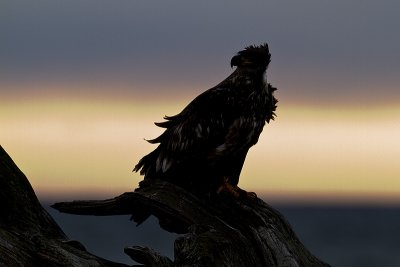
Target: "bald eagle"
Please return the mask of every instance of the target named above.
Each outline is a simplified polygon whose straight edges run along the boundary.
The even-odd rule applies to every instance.
[[[235,55],[231,60],[231,67],[237,67],[232,74],[216,86],[202,93],[192,101],[177,115],[164,117],[165,121],[154,124],[166,129],[159,137],[147,141],[153,144],[159,144],[155,150],[142,158],[134,168],[146,179],[161,179],[197,192],[216,192],[227,191],[237,197],[253,195],[237,187],[242,168],[249,148],[256,144],[265,124],[274,119],[277,100],[272,94],[276,89],[267,83],[265,74],[270,61],[269,49],[267,43],[259,46],[249,46]]]

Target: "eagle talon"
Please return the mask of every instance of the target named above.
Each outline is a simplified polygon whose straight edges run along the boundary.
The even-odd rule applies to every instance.
[[[238,187],[232,185],[226,180],[228,179],[224,179],[223,183],[221,185],[217,190],[217,194],[220,194],[221,192],[225,192],[229,194],[235,198],[235,199],[239,199],[241,197],[241,193],[238,189]]]
[[[236,187],[236,190],[240,192],[239,193],[240,199],[246,199],[253,200],[257,199],[257,194],[254,192],[248,192],[244,190],[239,188],[240,187]]]
[[[223,183],[221,185],[217,190],[216,193],[218,194],[222,192],[226,192],[228,193],[236,199],[247,199],[252,200],[257,199],[257,196],[255,192],[248,192],[242,189],[237,186],[234,186],[229,183],[227,179],[224,179]]]
[[[249,199],[254,200],[258,198],[256,193],[254,192],[246,192],[246,197]]]

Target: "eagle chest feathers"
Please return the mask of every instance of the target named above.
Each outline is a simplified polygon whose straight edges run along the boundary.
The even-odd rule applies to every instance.
[[[146,179],[162,179],[193,190],[208,192],[218,191],[221,186],[228,184],[230,188],[236,188],[245,158],[250,147],[256,144],[266,122],[274,118],[277,101],[272,94],[276,89],[264,80],[265,72],[270,61],[268,46],[264,44],[260,46],[249,46],[231,59],[231,66],[237,67],[233,73],[218,85],[204,92],[197,97],[176,116],[166,116],[164,122],[155,124],[166,129],[159,137],[149,141],[150,143],[159,144],[155,150],[141,159],[134,169],[144,175]]]

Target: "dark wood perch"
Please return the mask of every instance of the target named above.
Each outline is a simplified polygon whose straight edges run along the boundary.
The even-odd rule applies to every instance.
[[[23,266],[128,266],[118,263],[114,263],[88,253],[82,245],[76,241],[70,241],[52,218],[44,209],[40,204],[32,188],[24,174],[21,172],[1,146],[0,147],[0,260],[0,266],[13,266],[11,267]]]
[[[177,186],[161,181],[142,181],[139,188],[132,192],[125,193],[112,199],[57,203],[52,206],[59,211],[73,214],[96,215],[100,216],[130,214],[133,220],[139,224],[152,215],[157,217],[162,228],[168,231],[182,234],[175,241],[175,258],[172,260],[159,254],[150,248],[135,246],[125,248],[125,252],[134,260],[147,266],[272,266],[330,266],[315,257],[304,247],[282,215],[261,200],[238,201],[227,195],[219,195],[211,197],[201,198]],[[0,264],[21,266],[29,263],[44,266],[124,266],[94,256],[82,249],[78,242],[67,242],[67,237],[40,205],[35,196],[27,180],[4,151],[0,148],[0,171],[1,201],[7,205],[1,205],[0,230]]]

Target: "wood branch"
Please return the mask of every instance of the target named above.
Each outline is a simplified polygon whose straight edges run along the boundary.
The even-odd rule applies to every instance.
[[[312,255],[301,243],[283,216],[260,199],[244,201],[233,199],[230,195],[198,196],[169,183],[153,180],[155,181],[142,181],[138,189],[107,200],[79,201],[57,203],[52,206],[63,212],[77,214],[104,215],[130,214],[133,220],[139,224],[146,220],[151,215],[155,215],[163,229],[181,234],[175,241],[175,255],[173,260],[161,255],[150,248],[135,246],[128,247],[124,250],[132,259],[149,267],[200,266],[330,266]],[[0,145],[0,266],[127,266],[122,264],[110,262],[87,252],[81,243],[69,239],[40,204],[26,177],[18,168]]]
[[[56,223],[40,204],[31,186],[23,173],[22,173],[0,145],[0,266],[101,266],[128,266],[118,263],[114,263],[88,253],[83,246],[77,241],[70,241],[67,237]]]
[[[260,199],[253,200],[239,201],[228,195],[217,195],[210,197],[200,197],[174,185],[163,181],[151,180],[145,180],[140,183],[140,187],[133,192],[123,194],[113,199],[56,203],[52,206],[59,211],[73,214],[102,215],[131,214],[133,220],[139,224],[152,215],[157,217],[162,228],[168,231],[182,234],[175,242],[175,258],[173,262],[150,249],[141,247],[132,247],[125,250],[132,259],[150,266],[228,266],[232,267],[241,266],[330,266],[312,255],[301,243],[283,216]]]
[[[133,259],[138,262],[143,264],[148,267],[159,267],[161,266],[170,267],[174,266],[173,262],[168,258],[164,256],[161,255],[150,248],[145,247],[141,246],[131,246],[133,247],[128,247],[124,249],[125,253],[128,255]]]

